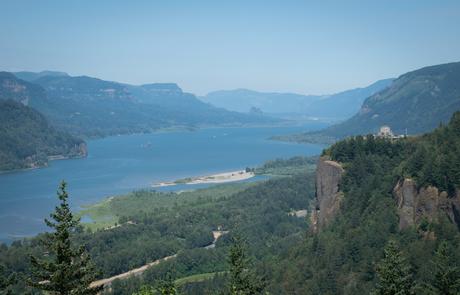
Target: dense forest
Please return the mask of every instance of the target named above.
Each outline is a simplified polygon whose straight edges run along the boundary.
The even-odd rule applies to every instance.
[[[6,170],[38,167],[47,164],[49,156],[75,157],[86,155],[85,145],[83,141],[68,134],[57,130],[49,124],[45,117],[33,109],[18,102],[12,100],[0,101],[0,170]]]
[[[448,192],[448,199],[457,200],[460,176],[458,168],[460,164],[458,149],[460,145],[460,113],[456,112],[447,126],[441,126],[432,133],[419,137],[394,140],[380,138],[358,136],[337,143],[330,148],[324,151],[323,155],[341,163],[346,171],[339,186],[344,195],[340,212],[331,224],[316,234],[310,234],[305,242],[291,249],[281,264],[287,271],[279,283],[289,286],[288,293],[301,293],[306,290],[311,294],[365,294],[377,287],[380,281],[377,274],[378,265],[384,253],[383,248],[390,240],[401,250],[410,271],[411,290],[417,294],[457,294],[459,276],[458,269],[460,237],[456,217],[453,221],[445,214],[441,214],[438,220],[426,220],[404,230],[398,228],[398,214],[393,190],[398,181],[407,177],[416,179],[419,188],[431,185]],[[442,293],[434,287],[436,279],[433,271],[436,250],[442,245],[446,245],[447,267],[455,271],[457,288],[451,293]]]

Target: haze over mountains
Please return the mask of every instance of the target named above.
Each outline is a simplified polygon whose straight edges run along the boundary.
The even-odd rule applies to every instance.
[[[393,79],[384,79],[376,82],[366,87],[348,90],[330,95],[305,95],[293,93],[259,92],[247,89],[225,90],[211,92],[200,99],[216,106],[239,112],[248,112],[252,108],[256,108],[267,114],[288,118],[297,117],[300,115],[324,119],[341,120],[348,118],[355,114],[359,109],[366,98],[384,89],[390,85]]]
[[[150,84],[137,86],[108,81],[85,76],[73,77],[61,72],[44,71],[39,73],[27,72],[20,72],[13,74],[5,72],[0,74],[0,98],[16,100],[35,108],[46,116],[55,125],[74,134],[86,137],[102,136],[140,132],[149,132],[163,128],[180,127],[192,128],[200,126],[215,125],[231,125],[258,124],[270,123],[276,121],[269,118],[236,113],[214,107],[199,100],[192,94],[185,93],[175,84]]]
[[[281,138],[284,139],[305,142],[332,141],[352,135],[376,133],[382,125],[388,125],[397,134],[419,134],[433,130],[440,124],[444,124],[448,122],[454,112],[460,110],[460,62],[450,63],[425,67],[402,75],[398,78],[387,88],[369,97],[365,100],[358,113],[348,120],[342,123],[328,127],[324,130]]]

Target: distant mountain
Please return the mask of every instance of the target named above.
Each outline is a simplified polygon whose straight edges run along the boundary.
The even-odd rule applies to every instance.
[[[30,82],[32,82],[37,79],[43,77],[47,76],[62,77],[69,76],[66,72],[50,71],[33,72],[27,71],[22,71],[20,72],[14,72],[13,74],[20,79]]]
[[[136,86],[113,82],[85,76],[73,77],[63,73],[47,72],[35,73],[26,73],[22,72],[17,74],[28,79],[33,82],[26,81],[4,71],[0,75],[0,98],[20,101],[36,109],[42,113],[55,125],[76,135],[89,137],[142,132],[149,132],[163,128],[180,127],[191,128],[210,125],[235,125],[272,123],[277,120],[267,117],[236,113],[214,107],[199,100],[192,94],[184,93],[176,84],[152,84]]]
[[[47,164],[49,158],[57,158],[80,157],[86,155],[86,145],[82,140],[74,137],[66,133],[58,131],[53,127],[49,125],[45,117],[35,110],[18,102],[11,100],[0,100],[0,170],[7,170],[39,167]]]
[[[290,115],[300,114],[312,117],[325,118],[344,119],[350,117],[358,111],[364,99],[389,86],[393,79],[387,79],[378,81],[371,85],[363,88],[358,88],[331,95],[305,95],[290,93],[268,93],[260,92],[244,89],[216,91],[208,94],[200,99],[213,105],[231,110],[242,112],[247,112],[254,107],[261,110],[262,112],[274,115],[281,115],[292,114]]]
[[[41,87],[32,83],[16,78],[16,76],[11,73],[7,72],[0,72],[0,100],[6,100],[10,99],[28,105],[31,100],[37,101],[43,100],[46,96],[45,90]]]
[[[310,116],[346,119],[354,115],[360,108],[364,100],[368,97],[375,94],[384,89],[390,86],[394,79],[383,79],[385,80],[380,80],[366,87],[353,89],[334,94],[314,102],[310,105],[307,112]]]
[[[289,138],[283,138],[299,141],[316,141],[320,139],[338,139],[352,135],[374,133],[383,125],[388,125],[396,134],[418,134],[430,131],[442,123],[446,123],[455,111],[460,110],[460,62],[452,63],[427,67],[404,74],[394,81],[391,86],[365,100],[359,112],[347,121],[327,128],[321,131],[297,135]]]
[[[311,95],[312,96],[292,93],[275,93],[261,92],[245,89],[237,89],[235,90],[222,90],[208,93],[206,96],[199,98],[203,101],[229,110],[241,112],[249,112],[252,107],[257,108],[266,113],[294,113],[305,112],[314,101],[321,99],[321,96]]]

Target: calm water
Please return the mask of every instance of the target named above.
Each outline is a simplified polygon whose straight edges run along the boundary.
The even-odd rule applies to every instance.
[[[154,182],[171,180],[191,176],[206,175],[212,173],[236,170],[261,164],[265,161],[279,157],[285,158],[298,155],[312,155],[320,153],[323,147],[319,145],[301,145],[267,140],[271,135],[288,134],[322,127],[319,124],[301,127],[251,128],[214,128],[204,129],[194,132],[178,132],[120,136],[88,141],[89,155],[84,159],[53,161],[48,168],[4,174],[0,174],[0,241],[10,241],[16,238],[33,235],[46,229],[42,221],[56,205],[55,191],[59,183],[64,178],[67,182],[73,208],[77,209],[82,205],[96,202],[108,196],[126,193],[136,189],[147,188]],[[185,188],[181,186],[176,189]]]

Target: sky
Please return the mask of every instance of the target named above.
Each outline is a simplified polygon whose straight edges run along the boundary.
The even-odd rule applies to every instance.
[[[244,88],[262,91],[293,92],[308,94],[327,94],[370,84],[376,80],[398,76],[406,72],[430,65],[460,61],[460,1],[389,0],[385,1],[324,0],[320,1],[272,1],[268,0],[156,1],[81,0],[77,1],[49,0],[34,1],[0,0],[0,70],[12,71],[27,70],[31,71],[52,70],[64,71],[72,75],[86,75],[103,79],[134,84],[169,82],[177,83],[186,91],[201,95],[214,90]]]

